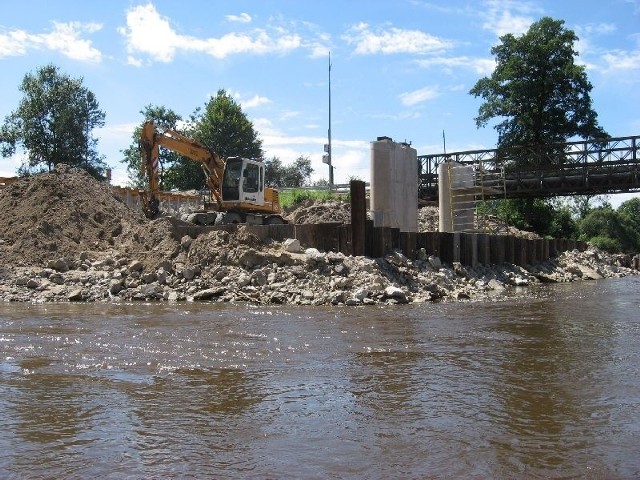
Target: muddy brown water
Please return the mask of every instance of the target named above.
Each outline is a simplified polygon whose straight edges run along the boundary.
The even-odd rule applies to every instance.
[[[267,307],[208,304],[51,305],[1,304],[0,313],[0,478],[607,478],[638,478],[640,469],[640,277],[527,289],[528,294],[490,302],[355,308]]]

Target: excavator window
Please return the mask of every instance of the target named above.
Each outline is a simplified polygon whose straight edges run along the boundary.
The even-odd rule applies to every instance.
[[[242,168],[242,163],[241,159],[229,159],[227,162],[224,173],[222,188],[222,196],[223,200],[231,201],[239,199],[239,191]]]
[[[259,178],[260,170],[259,165],[247,164],[243,174],[245,178],[245,181],[243,189],[245,192],[252,193],[258,192],[259,182]]]

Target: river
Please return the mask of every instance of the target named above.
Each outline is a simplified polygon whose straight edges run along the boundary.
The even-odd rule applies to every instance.
[[[158,478],[583,478],[626,479],[640,476],[640,276],[533,288],[494,301],[355,308],[269,307],[223,304],[0,304],[0,479],[67,478],[135,479]]]

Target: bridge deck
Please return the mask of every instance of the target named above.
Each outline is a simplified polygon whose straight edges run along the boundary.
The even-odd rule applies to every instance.
[[[523,198],[561,196],[581,194],[604,194],[640,191],[640,136],[632,136],[593,141],[570,142],[563,144],[505,149],[480,150],[419,156],[420,168],[420,195],[422,199],[436,200],[438,193],[438,165],[447,162],[454,162],[473,167],[477,183],[485,198]]]

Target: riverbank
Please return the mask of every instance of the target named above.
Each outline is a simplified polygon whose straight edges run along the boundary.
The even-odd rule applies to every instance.
[[[629,256],[607,254],[596,249],[566,252],[545,262],[523,267],[507,264],[470,268],[457,263],[445,264],[437,257],[419,251],[416,260],[411,260],[398,251],[379,258],[356,257],[308,248],[291,238],[283,242],[262,240],[239,227],[236,232],[212,231],[193,238],[186,236],[178,237],[170,219],[148,220],[113,196],[108,186],[97,182],[84,172],[60,165],[54,172],[21,180],[0,191],[0,207],[6,219],[0,227],[0,302],[59,302],[198,301],[249,302],[259,304],[328,305],[397,304],[484,298],[514,288],[542,282],[567,282],[636,275]]]

